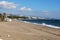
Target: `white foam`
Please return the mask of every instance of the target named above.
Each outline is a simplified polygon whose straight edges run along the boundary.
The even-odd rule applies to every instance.
[[[32,24],[36,24],[38,23],[34,23]]]
[[[30,23],[31,22],[23,21],[26,23]]]
[[[33,23],[25,21],[20,21],[23,22],[33,24],[37,25],[41,25],[53,28],[60,28],[60,27],[52,25],[49,25],[45,23],[40,24],[36,23]]]
[[[44,23],[42,23],[42,25],[47,25]]]
[[[60,27],[52,25],[49,25],[45,23],[42,23],[42,25],[47,26],[53,28],[60,28]]]

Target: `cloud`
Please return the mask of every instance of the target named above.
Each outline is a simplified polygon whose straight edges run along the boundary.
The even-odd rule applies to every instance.
[[[1,1],[0,4],[0,8],[3,8],[12,9],[17,7],[17,4],[13,3],[13,2]]]
[[[25,11],[32,11],[32,9],[31,8],[23,7],[18,10]]]

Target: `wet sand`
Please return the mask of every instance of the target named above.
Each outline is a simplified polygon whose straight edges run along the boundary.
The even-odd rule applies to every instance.
[[[60,40],[60,29],[49,28],[41,25],[36,25],[22,22],[17,21],[14,21],[10,22],[0,22],[0,40]]]

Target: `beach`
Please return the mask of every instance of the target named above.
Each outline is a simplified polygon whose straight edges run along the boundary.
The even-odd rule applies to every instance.
[[[0,40],[60,40],[60,29],[55,28],[51,28],[41,25],[37,25],[28,23],[22,22],[15,20],[10,21],[12,22],[0,22]]]

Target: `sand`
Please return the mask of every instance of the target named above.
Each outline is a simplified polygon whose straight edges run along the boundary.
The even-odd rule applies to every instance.
[[[0,40],[60,40],[60,29],[50,28],[40,25],[37,25],[26,23],[13,20],[12,22],[0,22]]]

